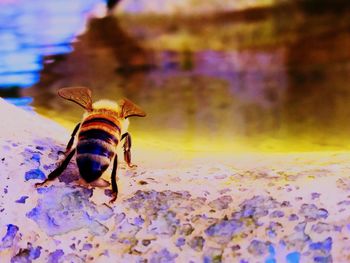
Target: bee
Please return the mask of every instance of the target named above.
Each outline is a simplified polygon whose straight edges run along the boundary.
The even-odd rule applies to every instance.
[[[76,154],[76,161],[80,175],[87,183],[93,183],[101,180],[101,176],[107,169],[112,161],[113,167],[111,175],[112,195],[111,203],[117,199],[118,191],[116,180],[116,175],[118,163],[117,151],[117,147],[120,141],[124,140],[123,148],[124,150],[124,160],[129,167],[135,167],[131,163],[131,136],[127,131],[129,122],[128,118],[134,116],[145,117],[146,113],[138,106],[129,100],[124,98],[116,102],[105,100],[100,100],[93,103],[90,89],[83,87],[72,87],[68,88],[63,88],[58,91],[58,95],[63,98],[74,102],[83,107],[86,111],[81,122],[77,124],[66,147],[65,158],[57,168],[48,175],[47,179],[42,182],[34,186],[39,187],[56,178],[65,170],[73,156]]]

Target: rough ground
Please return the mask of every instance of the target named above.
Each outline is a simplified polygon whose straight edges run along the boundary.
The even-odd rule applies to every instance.
[[[118,170],[120,195],[116,203],[108,206],[110,188],[88,188],[79,183],[74,161],[62,176],[48,187],[36,189],[32,186],[45,178],[61,158],[57,152],[63,149],[69,134],[55,124],[17,109],[0,101],[1,144],[0,169],[0,262],[204,262],[350,262],[350,256],[350,193],[350,165],[348,153],[239,154],[222,156],[201,156],[188,158],[176,154],[168,158],[169,153],[148,154],[141,151],[136,156],[138,167],[132,170],[125,168],[122,161]],[[152,157],[158,160],[151,162]]]

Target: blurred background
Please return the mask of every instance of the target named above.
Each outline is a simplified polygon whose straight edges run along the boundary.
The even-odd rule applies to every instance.
[[[15,104],[53,119],[70,129],[80,120],[83,110],[75,104],[65,101],[57,96],[57,89],[69,86],[86,86],[92,89],[95,100],[105,98],[116,100],[124,96],[143,107],[148,114],[145,119],[133,119],[130,129],[137,139],[151,147],[167,149],[178,149],[195,152],[225,152],[258,151],[277,152],[350,150],[350,1],[298,0],[210,0],[206,1],[184,0],[127,0],[115,1],[93,0],[63,0],[57,1],[35,0],[0,0],[0,96]]]

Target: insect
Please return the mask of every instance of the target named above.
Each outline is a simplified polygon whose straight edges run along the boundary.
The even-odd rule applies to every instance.
[[[112,195],[111,203],[117,199],[118,191],[116,180],[116,176],[118,161],[117,152],[117,146],[121,140],[124,140],[123,149],[124,147],[124,160],[129,167],[134,167],[131,163],[131,137],[127,130],[129,122],[128,118],[134,116],[145,117],[146,113],[138,106],[129,100],[124,98],[116,102],[105,100],[100,100],[94,103],[92,101],[91,90],[84,87],[73,87],[69,88],[63,88],[58,91],[58,95],[65,99],[72,101],[83,107],[86,111],[81,122],[77,124],[67,145],[65,153],[66,157],[58,167],[50,173],[45,181],[36,184],[35,186],[39,187],[56,178],[65,170],[75,153],[76,155],[76,161],[80,175],[87,183],[97,182],[99,180],[104,180],[100,178],[113,161],[113,167],[111,175]]]

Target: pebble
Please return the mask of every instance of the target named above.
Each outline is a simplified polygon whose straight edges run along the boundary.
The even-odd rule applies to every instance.
[[[203,248],[205,243],[205,239],[203,237],[199,236],[196,236],[192,238],[188,243],[189,246],[193,249],[198,252],[201,252]]]
[[[240,245],[234,245],[231,247],[232,251],[236,251],[241,249]]]
[[[124,213],[119,213],[118,215],[118,212],[115,216],[115,224],[118,225],[126,218],[126,214]]]
[[[20,249],[18,253],[13,257],[11,259],[11,263],[17,263],[28,262],[30,263],[31,261],[39,258],[41,254],[41,251],[42,247],[40,246],[34,248],[31,243],[28,243],[27,246],[28,247],[24,249]]]
[[[183,225],[179,228],[179,231],[181,235],[185,235],[187,236],[191,234],[194,230],[193,226],[189,223],[187,223]]]
[[[230,203],[234,202],[233,201],[232,197],[228,195],[224,195],[210,202],[209,203],[208,205],[212,208],[218,210],[227,209]]]
[[[159,234],[163,235],[172,236],[174,235],[180,223],[180,220],[176,218],[176,214],[174,212],[170,211],[164,212],[166,211],[160,211],[157,215],[155,219],[151,221],[151,223],[148,228],[148,229],[151,233],[159,235]]]
[[[147,246],[151,243],[151,240],[145,239],[143,240],[142,241],[142,245]]]
[[[175,262],[175,258],[179,256],[178,255],[174,253],[169,252],[168,249],[165,248],[161,250],[157,252],[157,251],[152,253],[150,260],[150,263],[173,263]]]
[[[243,222],[239,220],[233,219],[229,220],[222,220],[208,227],[205,231],[206,235],[210,237],[216,237],[218,243],[224,244],[229,242],[233,237],[234,235],[239,233],[242,232],[243,228]]]
[[[274,209],[280,205],[276,200],[271,197],[267,196],[254,196],[253,198],[246,200],[242,203],[240,205],[241,209],[241,213],[243,217],[251,217],[257,220],[261,217],[268,215],[270,210]]]
[[[320,208],[319,210],[316,205],[312,204],[302,204],[302,205],[299,211],[300,215],[304,216],[307,221],[314,221],[318,219],[324,219],[328,217],[328,212],[326,209]]]
[[[222,249],[210,247],[204,251],[203,262],[206,263],[221,263],[222,261],[222,256],[223,252]]]
[[[50,253],[48,257],[48,263],[57,263],[61,262],[60,258],[61,259],[63,255],[64,257],[64,251],[62,249],[59,249],[55,250],[56,251]]]
[[[14,202],[19,203],[25,203],[26,199],[30,197],[27,196],[23,196],[21,197],[17,200]]]
[[[257,240],[252,240],[248,247],[248,252],[253,255],[256,256],[261,256],[267,254],[269,251],[270,242],[266,242]]]
[[[136,217],[134,219],[134,224],[138,226],[140,226],[145,222],[143,218],[140,216]]]
[[[1,240],[0,246],[0,250],[12,247],[14,239],[19,229],[16,225],[10,224],[8,224],[7,227],[7,231],[5,235]]]
[[[319,198],[321,194],[319,193],[313,192],[315,193],[311,193],[311,197],[313,201],[314,200]]]
[[[84,244],[82,249],[85,250],[89,251],[93,248],[92,244],[88,243]]]
[[[295,221],[299,219],[299,217],[295,214],[291,214],[289,217],[289,221]]]
[[[34,169],[27,171],[25,174],[25,179],[26,181],[34,179],[45,180],[46,178],[45,174],[39,169]]]
[[[350,200],[343,200],[345,201],[341,201],[336,204],[338,205],[343,205],[347,206],[350,205]]]
[[[181,247],[181,246],[185,245],[186,239],[181,237],[177,239],[176,243],[175,243],[177,247]]]
[[[298,232],[304,232],[306,227],[306,222],[301,222],[297,224],[294,228],[295,231]]]
[[[317,222],[316,224],[312,225],[311,230],[313,232],[320,234],[324,232],[336,231],[338,229],[337,226],[332,225],[322,222]]]
[[[273,238],[277,236],[277,232],[278,232],[283,229],[283,227],[281,223],[277,222],[270,222],[268,228],[266,228],[266,232],[267,236],[270,236],[268,237]]]
[[[330,255],[328,256],[318,256],[314,257],[314,262],[319,263],[332,263],[333,261],[332,256]]]
[[[311,241],[310,237],[303,232],[304,231],[298,231],[300,232],[296,232],[284,237],[280,242],[282,244],[288,248],[289,249],[293,249],[299,251],[300,251]]]
[[[329,237],[324,240],[325,241],[311,243],[309,246],[310,249],[313,250],[321,250],[325,252],[325,253],[329,253],[331,251],[332,247],[332,239],[333,238]]]
[[[271,218],[279,218],[284,217],[284,212],[279,210],[275,210],[277,211],[273,211],[270,215]]]
[[[136,234],[140,231],[141,227],[133,224],[134,223],[130,223],[129,219],[127,219],[122,221],[122,223],[118,225],[118,226],[112,234],[111,239],[130,246],[137,244]]]

